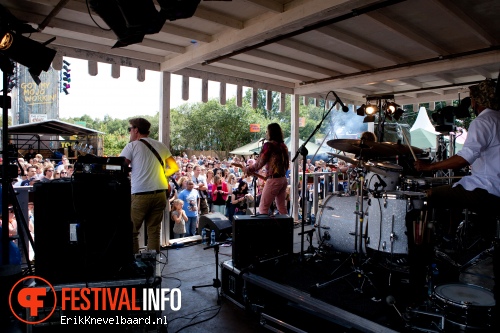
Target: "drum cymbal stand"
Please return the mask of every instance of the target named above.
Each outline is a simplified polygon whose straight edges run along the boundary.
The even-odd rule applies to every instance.
[[[356,206],[356,211],[353,213],[356,215],[355,222],[355,229],[354,234],[355,238],[354,247],[354,251],[329,275],[334,275],[342,266],[350,260],[352,264],[352,271],[339,277],[333,279],[324,283],[318,283],[314,286],[319,289],[327,286],[341,279],[343,279],[353,274],[356,274],[358,278],[358,285],[354,287],[354,291],[362,293],[365,282],[368,282],[375,291],[377,296],[372,297],[373,300],[380,301],[379,293],[367,273],[363,270],[362,266],[369,262],[370,258],[365,258],[364,260],[360,260],[360,258],[363,254],[362,246],[364,238],[362,234],[364,218],[363,204],[364,196],[364,176],[365,170],[361,157],[359,160],[360,174],[357,178],[358,186]],[[352,285],[349,281],[348,283]]]

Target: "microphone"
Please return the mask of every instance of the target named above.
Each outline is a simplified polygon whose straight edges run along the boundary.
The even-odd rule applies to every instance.
[[[336,101],[340,104],[341,107],[343,112],[348,112],[349,110],[350,109],[346,106],[344,104],[341,100],[339,96],[333,91],[332,92],[335,97],[336,97]]]
[[[258,142],[262,142],[266,140],[266,138],[263,138],[258,141]]]
[[[379,183],[383,188],[387,187],[387,183],[377,174],[376,175],[377,179],[378,177]]]

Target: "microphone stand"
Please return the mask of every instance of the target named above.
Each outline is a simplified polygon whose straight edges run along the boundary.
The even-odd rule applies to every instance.
[[[338,102],[337,98],[330,108],[324,115],[316,127],[307,139],[299,148],[296,153],[292,161],[293,163],[297,159],[299,155],[303,155],[302,178],[302,211],[301,234],[301,248],[300,259],[304,259],[304,233],[305,223],[306,207],[305,188],[307,184],[306,173],[307,162],[306,159],[308,152],[306,145],[320,128],[323,122],[329,114],[333,108]],[[325,104],[327,100],[325,97]]]

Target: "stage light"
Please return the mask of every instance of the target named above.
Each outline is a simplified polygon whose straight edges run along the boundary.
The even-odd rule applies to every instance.
[[[63,89],[62,89],[65,94],[68,95],[69,93],[68,89],[70,88],[70,85],[66,83],[63,83]]]
[[[365,110],[366,106],[367,105],[363,104],[356,110],[357,115],[360,116],[364,116],[365,114]]]
[[[201,0],[157,0],[161,8],[159,12],[152,0],[138,0],[134,1],[126,0],[88,0],[90,8],[100,16],[117,36],[118,40],[112,48],[123,47],[142,42],[146,34],[154,34],[159,32],[162,28],[167,19],[171,21],[186,18],[192,17],[200,1]]]
[[[11,31],[7,31],[3,30],[1,39],[0,40],[0,53],[14,61],[28,68],[28,70],[34,80],[38,84],[40,83],[40,79],[38,78],[42,71],[48,71],[53,59],[56,55],[56,51],[46,47],[46,46],[19,34]]]
[[[365,108],[365,113],[368,115],[373,115],[379,111],[378,107],[376,105],[368,104],[367,104]]]
[[[386,111],[387,112],[392,115],[393,114],[394,114],[399,106],[399,105],[393,102],[386,102],[385,107],[384,107]]]
[[[368,115],[364,118],[363,123],[371,122],[375,122],[375,115]]]
[[[393,117],[397,122],[400,119],[404,112],[404,110],[400,108],[397,108],[393,116]]]
[[[71,75],[69,72],[71,71],[70,67],[69,69],[70,63],[64,60],[63,61],[64,65],[63,66],[61,74],[61,80],[64,81],[66,81],[61,85],[63,86],[62,90],[67,96],[69,93],[69,91],[71,79]]]

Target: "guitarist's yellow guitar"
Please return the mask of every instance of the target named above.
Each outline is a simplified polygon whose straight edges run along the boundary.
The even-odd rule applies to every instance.
[[[260,174],[256,173],[245,172],[249,175],[255,176],[265,181],[266,179],[267,181],[267,177],[264,176]],[[246,166],[240,163],[231,163],[231,165],[236,166],[243,170],[246,170]]]

